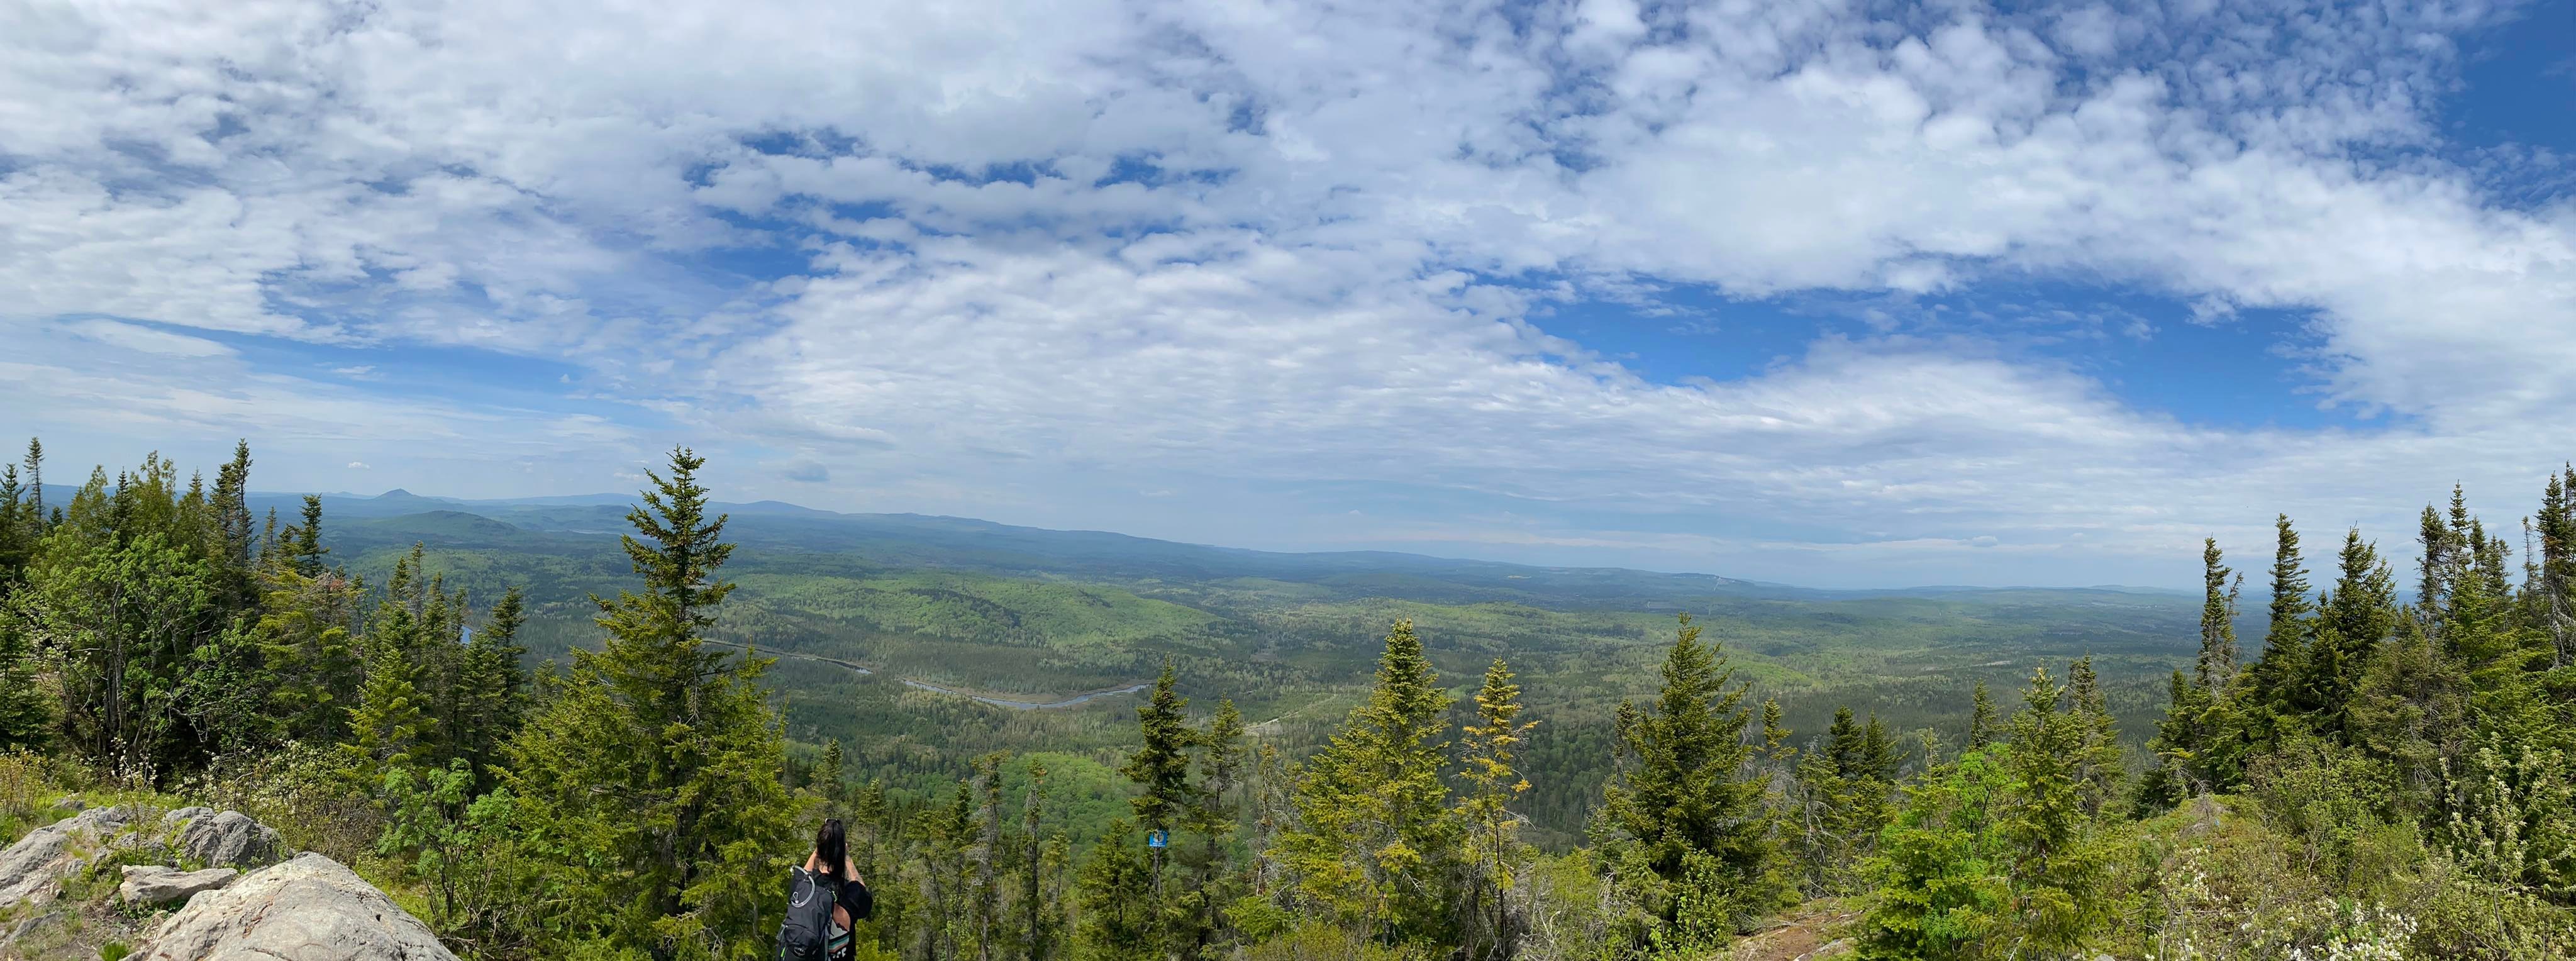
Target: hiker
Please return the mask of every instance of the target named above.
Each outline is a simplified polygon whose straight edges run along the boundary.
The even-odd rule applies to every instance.
[[[789,888],[790,906],[778,937],[778,961],[849,961],[854,955],[853,922],[871,917],[874,897],[848,857],[845,828],[840,820],[832,817],[819,827],[813,850],[802,866],[792,870]]]

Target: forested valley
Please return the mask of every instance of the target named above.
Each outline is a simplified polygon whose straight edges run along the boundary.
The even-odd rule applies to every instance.
[[[2491,527],[2455,489],[2410,532],[2422,559],[2400,574],[2367,531],[2347,530],[2316,560],[2282,516],[2268,567],[2244,571],[2212,540],[2197,603],[2124,596],[1798,599],[1697,582],[1618,609],[1544,597],[1544,585],[1402,576],[1189,578],[1105,562],[1086,580],[890,561],[875,545],[775,551],[736,537],[762,518],[716,511],[691,451],[672,453],[618,521],[578,552],[512,524],[449,511],[378,520],[326,517],[325,498],[255,514],[247,443],[208,481],[156,456],[49,497],[41,444],[0,473],[0,842],[64,818],[63,794],[233,807],[362,872],[464,957],[754,958],[771,956],[785,878],[825,817],[843,818],[877,910],[858,930],[858,957],[919,959],[2318,958],[2554,958],[2576,947],[2576,474],[2535,472],[2535,512]],[[960,693],[1018,694],[1143,689],[1061,710],[996,707]]]

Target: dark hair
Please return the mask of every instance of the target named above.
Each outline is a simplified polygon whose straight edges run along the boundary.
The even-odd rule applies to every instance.
[[[842,870],[847,857],[845,827],[839,818],[830,818],[823,822],[815,838],[815,851],[822,872],[837,877]]]

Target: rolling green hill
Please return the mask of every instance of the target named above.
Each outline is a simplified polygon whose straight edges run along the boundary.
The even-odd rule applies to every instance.
[[[1570,838],[1607,767],[1610,718],[1621,699],[1646,696],[1678,613],[1694,615],[1760,696],[1779,696],[1801,738],[1820,729],[1839,703],[1951,739],[1973,683],[2012,692],[2034,665],[2093,655],[2129,741],[2142,742],[2163,697],[2166,672],[2185,664],[2196,640],[2197,600],[2177,593],[2132,590],[1932,589],[1914,592],[1817,592],[1706,575],[1523,566],[1380,553],[1280,554],[909,515],[840,515],[772,503],[730,506],[735,592],[714,637],[784,655],[770,670],[798,742],[845,741],[854,772],[918,793],[949,783],[980,752],[1053,750],[1108,766],[1131,735],[1133,696],[1106,696],[1075,707],[1029,711],[976,702],[960,692],[1035,703],[1135,684],[1172,658],[1201,709],[1230,696],[1268,739],[1293,755],[1313,748],[1354,701],[1388,624],[1411,618],[1457,694],[1497,656],[1519,669],[1534,717],[1532,817],[1556,839]],[[486,603],[512,584],[528,589],[533,617],[524,636],[540,661],[596,642],[588,594],[610,595],[632,582],[616,537],[626,508],[592,501],[473,504],[407,496],[326,500],[326,539],[337,559],[375,581],[415,542],[427,547],[431,569]]]

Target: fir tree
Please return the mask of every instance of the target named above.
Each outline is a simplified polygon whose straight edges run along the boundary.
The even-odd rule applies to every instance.
[[[1672,922],[1683,898],[1723,898],[1731,904],[1722,911],[1745,916],[1770,908],[1779,893],[1771,880],[1775,850],[1763,816],[1764,778],[1748,762],[1751,748],[1742,739],[1751,714],[1744,706],[1745,687],[1734,684],[1722,650],[1699,642],[1700,629],[1685,615],[1661,672],[1662,689],[1651,715],[1623,706],[1619,740],[1635,769],[1616,775],[1606,789],[1601,817],[1651,874],[1657,890],[1651,893],[1662,921]]]
[[[516,638],[525,621],[523,592],[513,586],[493,608],[482,630],[474,631],[463,654],[460,679],[455,686],[464,699],[465,729],[456,735],[458,750],[478,774],[485,774],[497,760],[500,747],[519,726],[529,706],[529,678],[523,663],[526,651]]]
[[[1456,855],[1456,822],[1447,809],[1440,736],[1448,703],[1410,621],[1399,621],[1388,635],[1372,693],[1308,765],[1295,791],[1296,824],[1280,832],[1278,844],[1302,894],[1341,924],[1366,931],[1388,944],[1441,939],[1450,901],[1445,883]]]
[[[2231,571],[2221,563],[2222,554],[2213,538],[2207,538],[2203,552],[2205,595],[2200,627],[2200,649],[2196,663],[2195,684],[2208,691],[2223,691],[2233,678],[2237,661],[2237,645],[2234,630],[2241,576],[2232,587],[2229,582]]]
[[[1240,876],[1228,872],[1226,846],[1236,831],[1240,812],[1237,790],[1242,779],[1246,751],[1243,741],[1246,729],[1242,716],[1230,699],[1222,700],[1206,731],[1198,736],[1200,785],[1188,820],[1190,829],[1199,835],[1203,845],[1193,869],[1189,953],[1206,954],[1222,926],[1221,910],[1241,887]]]
[[[308,578],[320,576],[323,570],[323,557],[329,550],[320,544],[323,509],[319,495],[305,495],[301,512],[302,523],[292,529],[290,553],[295,571]]]
[[[1985,683],[1981,680],[1975,683],[1967,739],[1967,749],[1973,751],[1982,750],[1993,742],[1997,729],[1997,713]]]
[[[2082,845],[2085,822],[2077,767],[2087,732],[2075,716],[2059,709],[2064,692],[2043,667],[2034,670],[2024,707],[2013,719],[2010,751],[2003,766],[2009,777],[2009,797],[1996,826],[2009,851],[2006,873],[2012,897],[2005,940],[2013,957],[2062,957],[2080,949],[2102,901],[2094,879],[2099,860]]]
[[[1077,919],[1075,931],[1076,961],[1124,961],[1155,956],[1157,927],[1152,904],[1136,895],[1151,886],[1151,869],[1133,821],[1122,818],[1113,822],[1077,878]]]
[[[733,548],[720,539],[725,517],[706,517],[706,491],[695,478],[704,461],[684,448],[671,452],[669,477],[648,472],[654,486],[627,517],[641,536],[621,539],[645,590],[598,602],[607,639],[599,652],[574,649],[572,671],[549,694],[509,748],[509,785],[541,814],[533,828],[543,836],[587,839],[608,869],[556,879],[568,896],[578,887],[587,902],[612,906],[593,919],[615,941],[632,948],[730,950],[727,945],[750,945],[772,933],[753,931],[752,918],[769,890],[773,860],[795,846],[794,828],[804,813],[783,785],[784,738],[760,680],[770,661],[708,651],[701,636],[732,585],[714,576]]]
[[[2261,719],[2283,710],[2295,710],[2290,689],[2304,654],[2315,609],[2296,531],[2287,514],[2276,515],[2276,554],[2270,573],[2270,599],[2263,651],[2246,675],[2249,686],[2242,698],[2260,709],[2248,713]]]
[[[2109,710],[2089,655],[2070,664],[2068,697],[2074,721],[2082,734],[2078,755],[2077,775],[2080,803],[2087,816],[2098,815],[2118,793],[2123,767],[2116,723]]]
[[[1477,719],[1463,729],[1465,791],[1459,802],[1459,815],[1467,830],[1465,854],[1479,882],[1467,907],[1477,922],[1469,928],[1469,958],[1511,957],[1515,940],[1510,896],[1528,854],[1518,836],[1520,819],[1509,806],[1532,786],[1517,768],[1520,747],[1536,721],[1521,721],[1520,688],[1504,660],[1497,658],[1490,666],[1475,699]]]
[[[431,721],[422,709],[414,664],[389,636],[372,635],[365,648],[366,680],[348,720],[353,740],[342,746],[346,776],[352,784],[370,790],[383,783],[388,770],[406,769],[421,762],[418,752],[430,733]]]
[[[1174,664],[1167,658],[1146,703],[1137,709],[1141,742],[1120,771],[1139,787],[1139,794],[1129,801],[1139,827],[1149,833],[1177,828],[1198,799],[1189,779],[1190,750],[1197,739],[1186,718],[1187,699],[1177,695]],[[1150,892],[1160,901],[1168,848],[1154,848],[1148,853],[1154,881]]]

